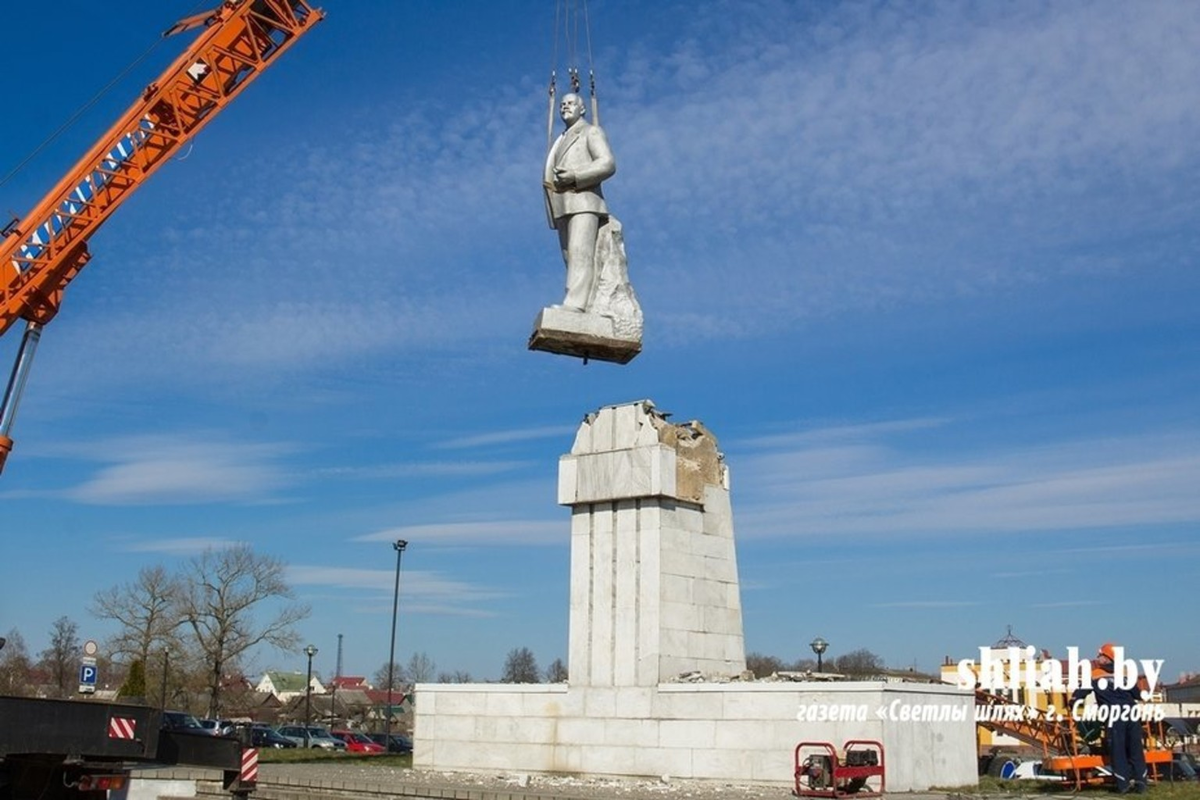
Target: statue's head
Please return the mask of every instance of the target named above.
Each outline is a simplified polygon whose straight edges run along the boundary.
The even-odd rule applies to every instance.
[[[568,93],[561,98],[560,105],[560,115],[566,124],[570,125],[586,114],[586,107],[583,100],[578,94],[572,93]]]

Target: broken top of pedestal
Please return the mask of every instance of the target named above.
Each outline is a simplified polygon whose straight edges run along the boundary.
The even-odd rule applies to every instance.
[[[627,404],[607,406],[586,416],[579,427],[571,452],[560,459],[559,504],[568,505],[650,497],[665,497],[703,505],[707,487],[729,490],[728,471],[714,435],[698,420],[675,425],[647,399]]]

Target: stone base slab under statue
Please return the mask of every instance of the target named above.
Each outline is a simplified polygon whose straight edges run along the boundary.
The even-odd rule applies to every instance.
[[[584,417],[570,452],[560,458],[558,499],[571,508],[568,682],[556,684],[419,684],[416,689],[413,767],[427,770],[700,779],[793,786],[794,748],[802,741],[831,742],[837,747],[854,738],[884,743],[887,792],[925,791],[933,787],[977,784],[974,694],[949,685],[883,682],[747,681],[728,469],[712,434],[699,422],[673,424],[648,401],[605,407]],[[800,627],[785,633],[804,642],[803,621],[820,617],[820,604],[838,601],[805,594],[800,570],[791,617]]]
[[[614,329],[614,321],[611,317],[560,307],[547,307],[540,312],[534,323],[534,328],[528,344],[529,349],[593,360],[626,364],[641,352],[641,339],[627,339],[616,336]]]
[[[597,266],[597,277],[586,309],[576,309],[560,306],[545,307],[537,316],[528,345],[529,349],[577,357],[626,364],[641,352],[643,321],[641,309],[628,278],[628,269],[621,223],[610,215],[599,230],[594,261]]]

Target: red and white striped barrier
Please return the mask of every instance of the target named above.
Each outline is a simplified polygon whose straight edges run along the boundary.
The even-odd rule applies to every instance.
[[[114,716],[109,719],[108,733],[108,737],[114,739],[124,739],[131,740],[135,738],[136,728],[136,719]]]
[[[242,751],[241,762],[241,768],[239,778],[241,784],[255,784],[257,781],[259,757],[259,752],[257,748],[247,748]]]

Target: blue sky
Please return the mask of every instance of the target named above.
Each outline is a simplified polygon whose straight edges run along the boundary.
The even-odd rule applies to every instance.
[[[1184,631],[1200,576],[1200,282],[1197,261],[1200,208],[1200,5],[1173,2],[851,3],[594,1],[588,5],[603,120],[619,166],[605,193],[625,227],[632,279],[647,319],[643,354],[625,367],[526,351],[537,310],[561,298],[562,266],[539,196],[554,3],[326,2],[328,17],[132,198],[91,242],[94,257],[44,336],[0,487],[4,549],[0,631],[18,628],[36,651],[63,613],[94,639],[111,632],[86,612],[95,592],[132,579],[144,564],[176,565],[205,547],[240,541],[286,561],[298,597],[314,609],[301,634],[321,649],[313,666],[332,675],[340,632],[347,674],[371,674],[387,660],[395,537],[406,538],[397,658],[422,650],[443,670],[497,678],[508,650],[527,645],[543,666],[567,653],[568,512],[554,504],[557,463],[584,414],[603,405],[648,398],[680,419],[701,419],[717,436],[730,464],[747,649],[795,660],[817,634],[831,641],[829,656],[867,647],[893,666],[930,668],[1013,633],[1056,654],[1114,639],[1139,658],[1165,658],[1164,678],[1200,668],[1200,643]],[[165,0],[140,13],[72,0],[59,4],[54,36],[17,36],[0,54],[11,109],[0,129],[0,165],[5,173],[193,5]],[[1,190],[5,208],[24,213],[182,45],[171,40]],[[304,669],[304,656],[264,650],[247,668]],[[50,23],[33,7],[10,10],[9,28],[34,32]],[[6,371],[17,331],[0,342]]]

